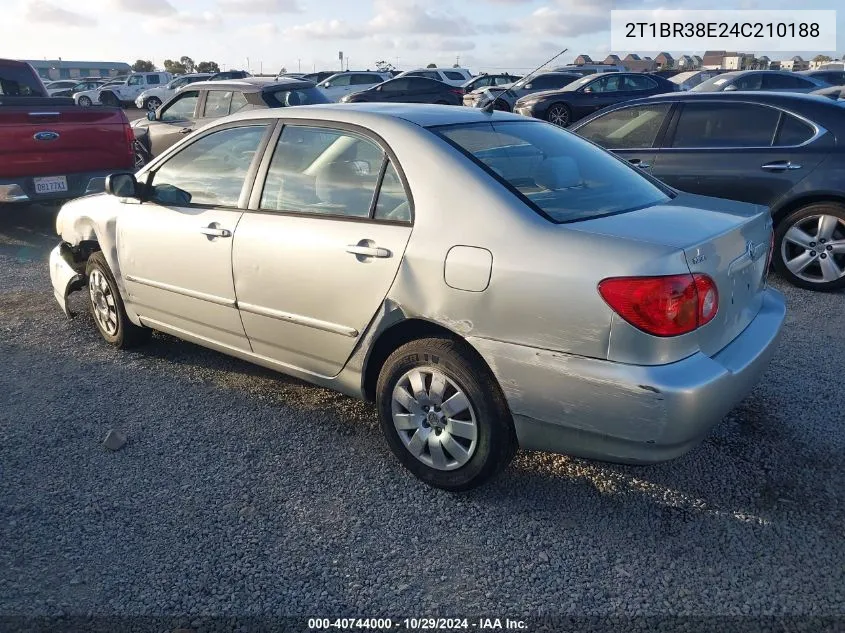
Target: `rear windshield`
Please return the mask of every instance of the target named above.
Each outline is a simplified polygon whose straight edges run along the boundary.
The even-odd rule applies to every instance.
[[[284,90],[280,90],[268,93],[266,97],[271,105],[276,107],[281,106],[311,105],[316,104],[329,103],[330,101],[321,91],[315,88],[304,88],[306,89]]]
[[[527,121],[523,122],[496,122],[436,127],[432,130],[460,149],[505,184],[517,195],[543,216],[557,224],[631,211],[667,201],[669,197],[665,191],[622,161],[573,134],[553,125]]]
[[[10,65],[0,65],[0,95],[4,96],[39,97],[46,96],[40,83],[33,72],[28,66]]]

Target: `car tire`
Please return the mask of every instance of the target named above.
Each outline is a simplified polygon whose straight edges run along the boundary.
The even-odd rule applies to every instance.
[[[826,292],[839,290],[845,287],[845,205],[833,202],[819,202],[798,209],[779,222],[775,231],[773,261],[776,271],[792,284],[801,288]]]
[[[82,106],[83,107],[90,107],[92,104],[92,99],[87,96],[81,96],[78,101],[78,105]]]
[[[100,103],[106,106],[116,107],[120,107],[120,101],[111,91],[100,93],[99,99]]]
[[[468,490],[481,485],[503,470],[511,461],[518,447],[511,415],[503,394],[493,375],[476,353],[467,343],[458,339],[428,338],[413,341],[401,346],[388,357],[380,371],[376,389],[376,399],[382,431],[392,452],[411,473],[430,486],[455,492]],[[445,402],[453,403],[441,409],[440,405]]]
[[[139,170],[152,160],[152,157],[149,152],[140,141],[136,139],[133,144],[134,167],[136,171]]]
[[[550,106],[546,113],[546,120],[551,123],[560,127],[566,127],[572,123],[572,115],[571,110],[568,105],[564,104],[558,103]]]
[[[450,104],[446,101],[440,100],[435,102],[435,105],[448,105]]]
[[[131,322],[127,315],[117,284],[102,252],[95,252],[87,259],[86,274],[88,281],[88,300],[91,313],[98,330],[107,343],[120,349],[126,349],[138,346],[148,341],[151,334],[151,329],[138,326]]]
[[[496,100],[494,103],[493,109],[499,111],[510,112],[511,110],[510,106],[505,101],[501,100]]]
[[[150,97],[145,100],[144,105],[144,109],[154,111],[158,109],[162,104],[161,100],[156,97]]]

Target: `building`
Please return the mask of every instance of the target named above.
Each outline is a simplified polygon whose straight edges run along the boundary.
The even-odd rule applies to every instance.
[[[766,70],[770,68],[771,61],[769,57],[764,55],[757,58],[757,68],[759,69]]]
[[[756,59],[754,55],[749,53],[727,53],[723,58],[723,63],[722,68],[729,70],[744,70],[751,69],[755,64]]]
[[[606,57],[602,63],[610,65],[622,65],[622,61],[618,55],[614,54],[611,54]]]
[[[589,55],[581,54],[575,58],[573,63],[576,65],[593,64],[593,61]]]
[[[702,57],[697,55],[693,55],[692,57],[693,65],[694,69],[698,69],[702,68],[703,64],[703,59]]]
[[[700,68],[707,70],[721,69],[724,58],[728,55],[736,55],[736,53],[728,53],[723,50],[720,51],[713,50],[709,51],[705,51]]]
[[[642,58],[637,54],[633,53],[629,53],[620,63],[630,72],[650,72],[655,70],[657,66],[654,60],[648,57]]]
[[[129,63],[104,61],[67,61],[59,59],[57,60],[26,60],[38,73],[43,80],[72,79],[86,77],[112,77],[132,72]]]
[[[692,56],[684,54],[679,57],[676,61],[676,64],[678,68],[685,71],[694,70],[699,67]]]
[[[809,70],[845,70],[845,63],[841,62],[829,61],[817,61],[809,61]]]
[[[789,59],[780,61],[780,69],[786,71],[793,71],[795,72],[809,69],[809,62],[805,61],[801,56],[795,56]]]
[[[672,55],[666,52],[661,52],[656,56],[654,60],[656,63],[658,68],[662,70],[666,70],[671,69],[675,67],[675,61]]]

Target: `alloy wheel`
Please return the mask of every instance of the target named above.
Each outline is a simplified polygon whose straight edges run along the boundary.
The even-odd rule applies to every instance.
[[[568,108],[562,105],[555,105],[548,111],[548,121],[561,127],[565,127],[569,125],[570,121],[570,114]]]
[[[136,140],[133,144],[134,166],[136,170],[140,169],[147,164],[146,152],[140,142]]]
[[[110,287],[104,275],[98,270],[93,270],[89,276],[89,294],[93,310],[93,314],[98,324],[103,331],[110,336],[115,336],[118,329],[118,318],[117,309],[114,296]]]
[[[845,276],[845,221],[835,216],[821,214],[803,218],[790,227],[784,235],[781,246],[781,254],[784,264],[793,275],[809,283],[824,283],[833,282]]]
[[[86,96],[81,96],[79,99],[79,105],[85,107],[91,106],[92,102],[90,98]]]
[[[152,97],[147,100],[147,109],[151,111],[157,110],[161,106],[161,102],[157,97]]]
[[[392,416],[393,424],[404,446],[415,458],[431,468],[446,471],[458,469],[468,463],[477,449],[478,425],[474,408],[461,387],[456,382],[434,367],[422,366],[407,371],[397,382],[392,394]]]

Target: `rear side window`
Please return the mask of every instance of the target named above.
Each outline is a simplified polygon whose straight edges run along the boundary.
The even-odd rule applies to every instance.
[[[775,144],[777,146],[794,146],[799,145],[809,140],[815,133],[814,128],[807,123],[791,115],[784,113],[780,129]]]
[[[801,77],[774,73],[765,75],[763,81],[763,90],[794,89],[812,89],[818,87],[814,84]]]
[[[443,71],[446,77],[451,80],[464,80],[467,78],[462,74],[455,71]]]
[[[667,103],[659,103],[619,109],[597,118],[577,129],[577,134],[607,149],[631,149],[652,148],[671,105]]]
[[[29,66],[7,65],[0,65],[0,95],[5,96],[37,97],[46,95],[40,83]]]
[[[439,127],[432,130],[462,151],[534,209],[552,222],[559,223],[582,220],[634,210],[667,201],[668,197],[664,191],[627,164],[576,136],[555,126],[534,122],[502,122]]]
[[[350,84],[353,85],[363,85],[379,83],[381,82],[381,78],[375,75],[361,74],[357,74],[352,76]]]
[[[278,90],[273,92],[267,93],[265,99],[271,107],[286,107],[300,105],[311,105],[315,104],[328,103],[329,99],[319,90],[315,88],[307,88],[295,90]]]
[[[684,103],[671,146],[676,148],[763,147],[771,146],[781,113],[776,109],[752,104],[734,103],[712,103]]]
[[[204,110],[202,116],[206,118],[216,118],[225,116],[229,114],[229,109],[232,98],[232,91],[216,90],[210,90],[207,94]]]
[[[151,85],[157,85],[161,83],[161,79],[159,75],[151,75],[147,76],[147,83]]]

